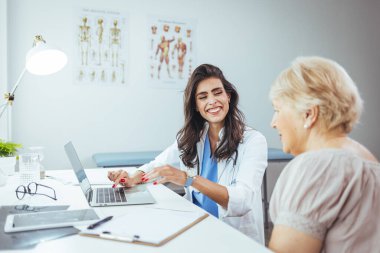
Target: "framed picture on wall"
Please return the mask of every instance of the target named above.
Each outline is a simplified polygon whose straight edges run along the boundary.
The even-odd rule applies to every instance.
[[[128,77],[128,32],[128,16],[117,11],[103,10],[87,8],[82,8],[76,18],[74,33],[75,33],[75,61],[74,76],[77,84],[104,85],[126,85]]]
[[[196,22],[190,19],[166,18],[154,16],[150,16],[148,19],[148,25],[147,29],[148,35],[148,44],[147,77],[151,86],[161,88],[170,88],[183,90],[196,64]]]

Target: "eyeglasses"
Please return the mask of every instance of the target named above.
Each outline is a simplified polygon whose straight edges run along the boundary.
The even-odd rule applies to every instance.
[[[52,188],[48,186],[40,184],[33,182],[32,182],[28,184],[28,186],[21,185],[17,187],[15,191],[16,193],[17,198],[20,200],[24,198],[26,194],[35,195],[41,195],[46,196],[54,200],[57,200],[55,190]],[[41,193],[41,190],[47,190],[45,189],[51,190],[51,194],[49,195],[45,193]],[[40,192],[37,191],[41,188]]]
[[[45,211],[43,210],[47,208],[50,206],[41,206],[35,207],[37,206],[21,205],[16,205],[15,207],[14,205],[14,210],[16,210],[17,211],[11,213],[29,212],[36,212]]]

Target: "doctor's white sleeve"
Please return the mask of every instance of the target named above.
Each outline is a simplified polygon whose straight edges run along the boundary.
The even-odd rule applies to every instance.
[[[267,156],[268,151],[266,139],[261,133],[256,131],[247,139],[246,143],[240,145],[246,145],[243,154],[238,154],[241,160],[238,173],[236,179],[236,183],[227,187],[229,198],[228,206],[224,217],[231,216],[242,216],[251,211],[254,206],[261,203],[262,196],[261,195],[261,187],[263,179],[263,176],[267,167]]]
[[[150,162],[139,167],[138,170],[144,171],[146,173],[157,167],[165,165],[170,165],[174,167],[179,168],[180,162],[178,146],[177,141],[174,142],[174,143],[167,148]]]

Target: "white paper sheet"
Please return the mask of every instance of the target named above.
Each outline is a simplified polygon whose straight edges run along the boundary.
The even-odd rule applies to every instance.
[[[157,245],[190,225],[202,217],[206,215],[205,212],[199,211],[181,211],[169,209],[159,209],[152,207],[141,207],[143,208],[126,209],[125,215],[113,219],[103,224],[92,230],[85,230],[80,233],[89,235],[87,234],[97,235],[102,238],[108,239],[123,240],[128,242],[135,241],[149,243]]]

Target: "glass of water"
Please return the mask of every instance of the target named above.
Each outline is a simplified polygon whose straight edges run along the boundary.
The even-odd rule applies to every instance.
[[[42,164],[42,160],[44,159],[44,151],[45,147],[41,146],[33,146],[28,148],[32,153],[37,153],[39,158],[40,174],[40,179],[44,179],[45,177],[45,169]]]
[[[39,181],[40,177],[40,168],[39,157],[38,153],[24,153],[19,156],[19,166],[20,184],[23,185],[27,185],[32,182],[36,182]]]

